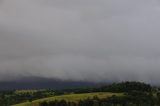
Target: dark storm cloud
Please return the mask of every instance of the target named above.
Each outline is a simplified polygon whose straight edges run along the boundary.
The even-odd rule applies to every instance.
[[[135,80],[144,81],[152,83],[158,83],[160,72],[160,30],[160,4],[159,0],[1,0],[0,5],[0,75],[1,80],[10,80],[16,78],[19,76],[37,76],[41,77],[78,80],[97,81],[112,81]]]

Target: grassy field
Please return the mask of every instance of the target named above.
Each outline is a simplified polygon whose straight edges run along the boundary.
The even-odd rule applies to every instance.
[[[98,96],[100,98],[104,98],[109,97],[113,95],[121,96],[124,94],[120,93],[116,93],[104,92],[98,92],[96,93],[90,93],[76,94],[70,94],[59,96],[50,97],[36,100],[31,102],[27,102],[19,104],[13,105],[11,106],[39,106],[39,103],[43,101],[47,101],[60,100],[64,99],[64,100],[68,101],[72,101],[77,102],[75,101],[82,100],[88,98],[93,98],[94,96]]]

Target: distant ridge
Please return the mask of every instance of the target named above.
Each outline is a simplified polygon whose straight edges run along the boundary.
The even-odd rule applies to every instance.
[[[85,87],[91,87],[99,85],[102,85],[100,84],[90,82],[80,81],[73,81],[67,80],[67,81],[56,79],[43,78],[39,77],[23,77],[25,78],[21,78],[17,80],[9,81],[1,81],[0,84],[0,90],[10,90],[25,89],[65,89],[70,88]]]

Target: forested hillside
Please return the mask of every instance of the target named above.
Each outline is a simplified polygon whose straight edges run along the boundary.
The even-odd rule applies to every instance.
[[[143,83],[139,82],[123,82],[121,83],[116,83],[100,87],[94,87],[70,89],[57,90],[53,90],[33,91],[29,93],[27,92],[17,92],[21,97],[17,95],[16,94],[13,99],[11,96],[9,100],[8,98],[8,104],[3,103],[1,106],[8,106],[12,104],[21,103],[13,106],[160,106],[160,92],[159,87],[153,87],[148,84]],[[18,99],[18,97],[20,98],[22,99]],[[14,94],[16,93],[11,92]]]

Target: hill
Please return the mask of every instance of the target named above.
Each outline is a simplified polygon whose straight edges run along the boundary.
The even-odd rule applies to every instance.
[[[160,88],[146,84],[142,82],[123,82],[119,83],[114,83],[109,85],[98,87],[92,87],[64,89],[55,90],[53,89],[30,90],[23,90],[5,91],[1,91],[0,94],[0,105],[3,106],[12,106],[10,105],[17,106],[114,106],[143,106],[160,106]],[[92,105],[98,103],[100,105]]]
[[[61,100],[72,101],[73,102],[74,101],[75,102],[79,100],[83,100],[89,98],[94,98],[92,97],[97,96],[99,98],[103,98],[110,97],[114,95],[120,96],[124,95],[121,93],[117,93],[103,92],[97,92],[95,93],[89,93],[75,94],[70,94],[59,96],[50,97],[36,100],[31,102],[27,102],[19,104],[13,105],[11,106],[39,106],[39,103],[45,101]]]
[[[86,87],[93,87],[97,86],[97,84],[91,82],[79,81],[64,80],[56,79],[49,78],[35,77],[23,77],[15,80],[9,81],[2,81],[1,80],[0,85],[4,85],[2,86],[0,86],[0,90],[16,90],[21,89],[19,90],[24,89],[58,89],[71,88]],[[102,85],[103,84],[98,84],[98,85]]]

